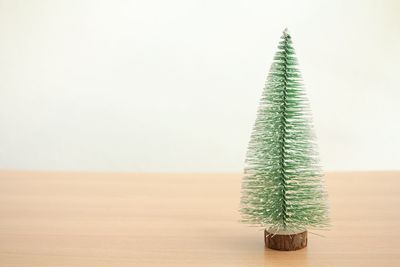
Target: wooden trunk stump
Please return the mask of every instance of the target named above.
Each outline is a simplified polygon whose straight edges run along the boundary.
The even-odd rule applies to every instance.
[[[307,231],[302,232],[293,234],[276,234],[268,232],[265,228],[264,233],[264,238],[265,246],[271,249],[285,251],[292,251],[301,249],[307,246]]]

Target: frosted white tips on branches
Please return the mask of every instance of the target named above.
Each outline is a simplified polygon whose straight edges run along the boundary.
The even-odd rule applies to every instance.
[[[322,228],[327,226],[328,220],[326,199],[318,157],[307,99],[301,81],[301,75],[297,65],[297,61],[291,38],[286,28],[279,43],[261,99],[256,121],[253,128],[247,154],[246,161],[245,175],[242,188],[242,204],[241,211],[245,222],[267,226],[286,231],[295,231],[310,228]]]

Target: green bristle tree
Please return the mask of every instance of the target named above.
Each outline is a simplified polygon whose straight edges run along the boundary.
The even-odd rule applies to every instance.
[[[255,124],[252,133],[247,153],[245,173],[242,186],[241,210],[244,222],[269,227],[269,232],[278,233],[298,233],[310,228],[315,229],[325,228],[328,224],[328,209],[323,181],[312,127],[309,106],[302,84],[302,80],[292,43],[291,37],[285,28],[280,42],[264,88]]]

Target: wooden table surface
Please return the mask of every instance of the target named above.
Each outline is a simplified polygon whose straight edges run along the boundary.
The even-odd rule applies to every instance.
[[[128,174],[94,173],[28,172],[0,171],[0,266],[170,266],[317,266],[364,266],[400,266],[400,172],[367,172],[329,173],[325,176],[330,197],[332,224],[331,231],[316,232],[325,236],[309,235],[309,246],[305,249],[293,252],[282,252],[264,249],[262,228],[249,227],[239,222],[240,216],[238,212],[240,194],[241,174]]]

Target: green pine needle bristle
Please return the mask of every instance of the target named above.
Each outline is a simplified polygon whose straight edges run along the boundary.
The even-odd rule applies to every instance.
[[[290,34],[285,28],[277,49],[261,99],[256,121],[252,132],[247,154],[246,162],[245,175],[242,186],[241,210],[244,222],[271,227],[277,231],[300,231],[311,228],[325,228],[328,224],[328,209],[321,169],[319,163],[314,134],[312,128],[310,110],[303,86],[301,77]]]

